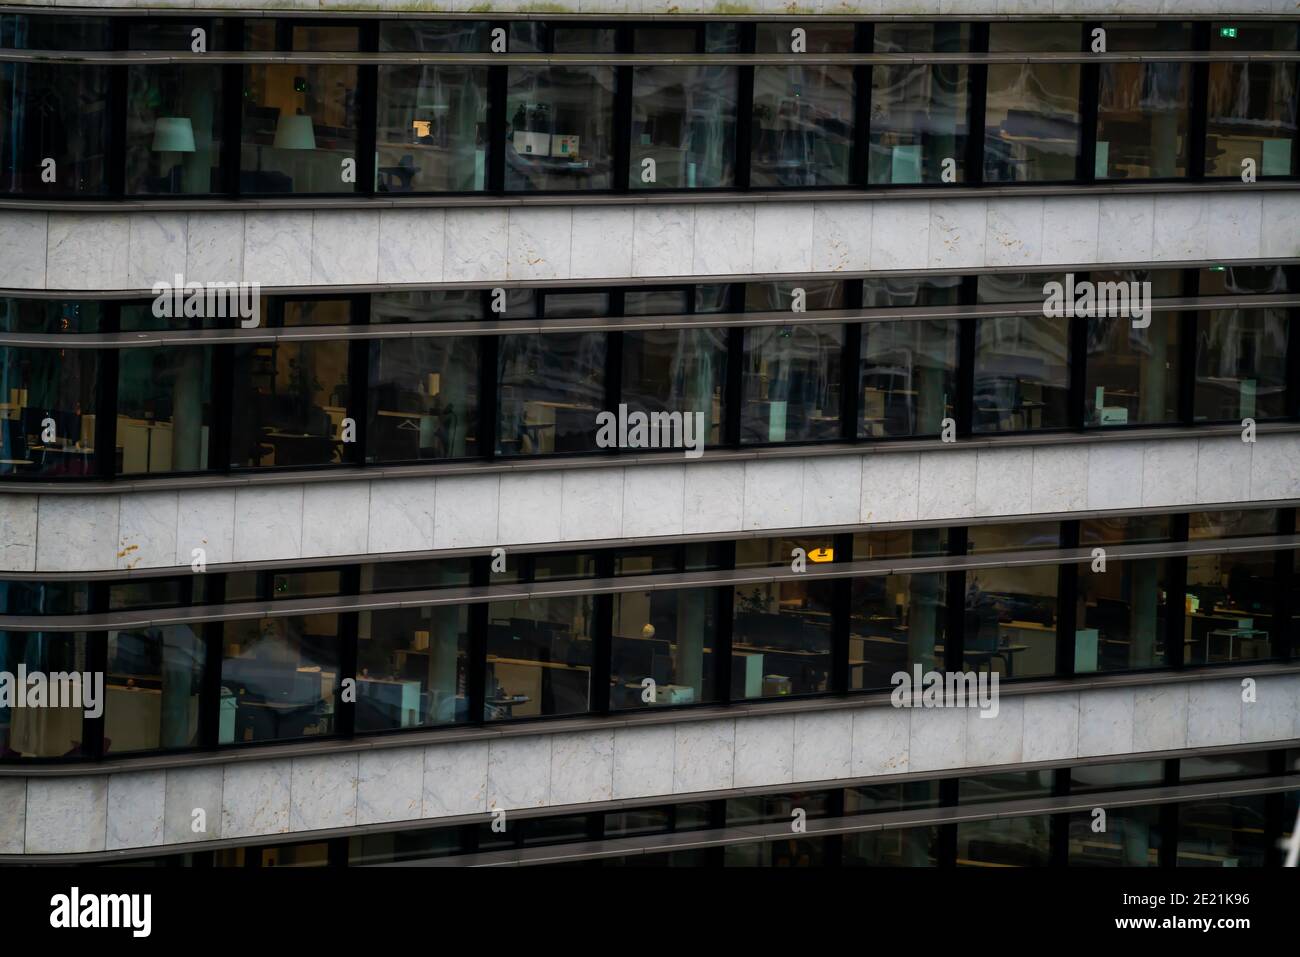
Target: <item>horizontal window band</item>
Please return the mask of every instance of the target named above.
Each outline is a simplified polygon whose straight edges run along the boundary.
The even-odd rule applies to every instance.
[[[809,564],[805,572],[796,572],[788,566],[735,569],[448,588],[174,608],[71,615],[27,616],[0,615],[0,631],[61,633],[113,631],[170,627],[242,620],[479,604],[507,601],[530,601],[566,597],[761,585],[792,581],[817,581],[1019,567],[1079,564],[1092,561],[1092,546],[1011,552]],[[1221,555],[1284,551],[1300,548],[1300,534],[1106,546],[1106,560],[1119,562],[1205,555]]]
[[[381,464],[359,467],[318,466],[297,470],[240,470],[151,479],[130,477],[115,480],[61,481],[5,476],[0,482],[3,493],[56,494],[121,493],[284,485],[495,474],[572,469],[665,465],[684,462],[680,450],[671,449],[649,454],[629,454],[597,452],[571,457],[547,455],[490,460],[459,460],[429,464]],[[1241,425],[1234,423],[1213,425],[1118,428],[1095,427],[1085,431],[1060,430],[1005,435],[987,434],[946,443],[937,438],[863,439],[855,443],[829,441],[818,444],[708,449],[690,462],[698,464],[852,455],[1007,448],[1241,436]],[[1291,434],[1300,431],[1300,422],[1281,420],[1257,423],[1256,435]],[[1243,503],[1221,503],[1240,508]]]
[[[0,332],[0,347],[91,348],[150,348],[166,346],[201,346],[331,340],[376,340],[602,332],[655,331],[686,329],[972,319],[1044,315],[1042,303],[1037,302],[991,304],[821,310],[812,312],[766,311],[643,316],[511,319],[337,326],[309,326],[73,334]],[[1151,313],[1172,313],[1300,307],[1300,294],[1260,294],[1256,295],[1154,298],[1150,302]],[[1101,316],[1126,321],[1129,317]]]
[[[102,213],[188,211],[332,210],[562,206],[636,206],[641,205],[830,202],[859,202],[864,200],[1061,197],[1124,196],[1297,190],[1300,176],[1264,177],[1248,185],[1236,177],[1185,180],[1101,181],[1091,183],[1015,184],[914,184],[793,188],[787,190],[715,188],[693,190],[577,191],[522,193],[435,193],[417,194],[339,195],[224,198],[220,195],[174,199],[57,199],[0,197],[0,210]]]
[[[92,66],[177,65],[242,65],[428,66],[447,65],[478,66],[598,66],[661,67],[711,65],[718,66],[860,66],[1133,63],[1300,62],[1300,51],[1262,50],[1257,51],[1041,52],[944,53],[940,52],[894,53],[553,53],[517,52],[343,52],[211,51],[203,54],[186,51],[81,51],[0,49],[0,62]]]
[[[566,279],[509,279],[421,283],[375,283],[284,286],[264,285],[259,290],[263,296],[334,297],[371,293],[399,293],[429,291],[486,290],[495,288],[578,291],[602,291],[610,288],[651,289],[674,286],[717,285],[734,283],[835,282],[885,278],[938,278],[991,275],[1114,272],[1137,270],[1171,271],[1212,268],[1252,268],[1300,265],[1300,256],[1263,258],[1069,263],[1043,265],[826,271],[822,272],[741,273]],[[0,298],[21,298],[46,301],[91,300],[149,300],[155,297],[151,288],[121,289],[32,289],[17,287],[0,287]]]

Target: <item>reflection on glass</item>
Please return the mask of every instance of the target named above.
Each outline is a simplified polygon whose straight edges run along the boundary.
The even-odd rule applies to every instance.
[[[405,340],[374,340],[370,347],[369,400],[370,417],[367,433],[367,460],[372,461],[407,461],[466,457],[478,454],[478,339],[467,338],[417,338]]]
[[[99,195],[108,189],[110,107],[109,98],[110,67],[7,62],[0,65],[0,192],[33,195]]]
[[[207,470],[212,426],[211,380],[211,347],[172,348],[124,349],[118,353],[117,445],[121,452],[120,473],[126,474]]]
[[[503,455],[588,451],[595,448],[597,412],[604,408],[606,337],[599,333],[564,333],[541,335],[513,335],[500,337],[498,370],[499,408],[497,451]]]
[[[127,68],[126,164],[126,193],[131,194],[204,194],[224,191],[220,167],[222,108],[221,68],[183,65],[141,65]]]
[[[0,758],[76,756],[83,753],[84,690],[81,705],[75,707],[15,707],[7,702],[0,706]],[[21,665],[28,673],[39,672],[47,674],[58,672],[85,674],[88,670],[86,639],[83,633],[0,632],[0,671],[16,677]]]
[[[745,444],[795,442],[836,438],[840,436],[840,375],[844,333],[841,325],[815,325],[761,326],[746,329],[744,335],[743,370],[743,402],[741,410],[741,440]]]
[[[1293,154],[1297,131],[1297,63],[1219,62],[1210,64],[1206,132],[1206,175],[1235,178],[1242,176],[1244,160],[1254,160],[1257,177],[1288,176],[1294,173]]]
[[[996,63],[988,65],[984,155],[985,177],[987,182],[1073,181],[1080,149],[1080,65],[1076,63]],[[1081,25],[1065,23],[1008,22],[990,24],[989,52],[1078,52],[1081,48]]]
[[[382,66],[378,67],[377,150],[376,190],[380,192],[458,192],[483,190],[486,186],[487,118],[487,67],[427,64],[418,66]]]
[[[734,183],[737,68],[717,65],[633,67],[633,79],[630,184],[633,189],[731,187]]]
[[[1042,867],[1047,865],[1050,857],[1050,816],[1046,815],[1032,816],[957,823],[957,866]]]
[[[706,446],[721,443],[727,348],[727,329],[681,329],[677,330],[629,331],[623,337],[622,401],[628,405],[629,411],[679,413],[684,416],[702,412],[704,416]],[[669,448],[672,436],[664,435],[658,447]]]
[[[1054,564],[972,570],[967,573],[967,592],[965,604],[965,668],[974,671],[997,671],[1005,677],[1022,677],[1054,674],[1056,664],[1056,650],[1058,569]]]
[[[1274,627],[1275,559],[1271,553],[1192,555],[1187,560],[1187,586],[1184,621],[1185,661],[1190,664],[1208,664],[1268,658],[1274,654],[1271,633]]]
[[[625,592],[613,596],[610,707],[615,710],[698,703],[713,700],[712,679],[714,621],[717,594],[709,588],[677,591]]]
[[[1158,313],[1148,316],[1149,326],[1140,329],[1128,318],[1087,319],[1087,347],[1085,401],[1085,422],[1095,426],[1174,423],[1178,421],[1179,363],[1179,315]]]
[[[327,63],[323,64],[257,65],[245,67],[241,155],[240,190],[245,193],[352,193],[357,189],[355,168],[350,179],[346,177],[347,161],[356,162],[358,107],[356,96],[358,67]]]
[[[587,595],[494,602],[490,604],[487,640],[487,677],[484,719],[491,721],[522,717],[582,713],[591,709],[590,679],[593,654],[591,633],[594,611],[594,596]]]
[[[1185,63],[1100,63],[1099,76],[1095,174],[1097,179],[1140,179],[1181,177],[1187,174],[1191,66]],[[1109,52],[1150,51],[1178,51],[1191,49],[1191,29],[1188,23],[1170,22],[1106,23],[1106,45]]]
[[[105,754],[194,747],[198,744],[200,700],[204,674],[206,647],[197,626],[181,625],[108,633],[104,744]]]
[[[888,828],[878,831],[845,835],[843,839],[843,867],[936,867],[942,854],[940,827],[934,826],[923,826],[903,829]]]
[[[360,731],[433,726],[469,719],[466,689],[468,654],[468,606],[441,605],[359,613],[358,622],[356,729]]]
[[[338,672],[339,652],[338,615],[325,614],[230,621],[224,625],[218,740],[222,743],[280,740],[333,734],[335,724],[335,695],[340,685]]]
[[[1161,844],[1160,808],[1156,806],[1107,808],[1105,829],[1099,833],[1095,829],[1095,818],[1091,812],[1072,814],[1069,819],[1069,840],[1068,865],[1072,867],[1155,867],[1159,865],[1159,852]]]
[[[1168,569],[1166,561],[1155,559],[1126,561],[1108,561],[1105,571],[1098,572],[1085,564],[1078,567],[1078,603],[1075,615],[1075,673],[1131,670],[1166,666],[1165,648]]]
[[[340,431],[349,400],[347,371],[348,343],[343,340],[307,342],[282,342],[260,345],[238,345],[234,347],[234,388],[241,401],[234,405],[231,444],[231,464],[236,467],[280,467],[328,464],[341,461],[342,448]]]
[[[958,320],[896,320],[863,323],[860,374],[862,387],[860,437],[888,437],[938,434],[942,426],[942,420],[953,415],[956,391]]]
[[[1030,431],[1040,429],[1062,428],[1068,425],[1068,324],[1048,317],[1019,316],[976,319],[976,352],[974,374],[974,432]]]
[[[1268,851],[1265,797],[1261,795],[1244,795],[1235,797],[1185,803],[1178,806],[1178,838],[1176,867],[1263,867]]]
[[[97,466],[95,444],[98,355],[94,350],[31,349],[8,347],[0,350],[0,474],[24,474],[48,476],[85,476],[95,474]]]
[[[939,573],[859,577],[852,580],[852,602],[849,627],[849,687],[854,690],[890,687],[892,676],[898,672],[910,673],[917,664],[926,672],[942,667],[946,620],[946,575]]]
[[[1285,311],[1270,309],[1241,310],[1233,309],[1197,313],[1196,373],[1193,416],[1199,421],[1240,421],[1245,418],[1279,418],[1286,414],[1287,377],[1286,360],[1289,329]]]
[[[512,191],[608,189],[612,186],[614,66],[531,66],[513,65],[509,67],[509,83],[506,107],[505,186]]]

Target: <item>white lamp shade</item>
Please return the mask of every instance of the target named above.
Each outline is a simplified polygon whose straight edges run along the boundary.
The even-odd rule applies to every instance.
[[[311,116],[281,114],[278,119],[273,145],[278,149],[314,150],[316,146]]]
[[[195,142],[192,124],[189,117],[160,117],[156,119],[152,148],[153,152],[195,152]]]

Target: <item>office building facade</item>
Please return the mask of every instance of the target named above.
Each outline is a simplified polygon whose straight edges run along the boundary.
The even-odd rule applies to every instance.
[[[540,12],[509,2],[439,11],[332,4],[0,8],[0,864],[134,863],[164,866],[619,865],[726,866],[1280,866],[1300,808],[1300,247],[1300,16],[1289,1],[1106,4],[898,3],[701,7],[569,0]]]

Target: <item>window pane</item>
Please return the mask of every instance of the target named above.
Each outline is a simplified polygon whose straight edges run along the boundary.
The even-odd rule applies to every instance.
[[[212,421],[211,347],[178,348],[122,349],[118,353],[117,445],[121,452],[121,474],[207,470]]]
[[[1030,64],[989,64],[988,69],[988,87],[985,123],[985,179],[989,182],[1047,181],[1072,181],[1076,175],[1076,164],[1080,149],[1079,64],[1034,63]],[[994,24],[990,36],[997,34],[1001,27],[1014,25]]]
[[[1075,618],[1075,673],[1118,671],[1167,666],[1165,646],[1168,568],[1163,560],[1137,560],[1132,561],[1109,561],[1104,572],[1094,572],[1088,564],[1078,565],[1078,602]]]
[[[565,334],[503,336],[499,341],[499,418],[497,452],[502,455],[589,451],[595,448],[596,413],[605,406],[604,370],[607,338],[601,333]]]
[[[1026,431],[1067,427],[1068,423],[1068,324],[1057,319],[1031,316],[976,319],[976,351],[974,375],[974,432]]]
[[[367,460],[372,461],[407,461],[465,457],[479,454],[478,432],[479,400],[478,393],[479,341],[475,338],[416,338],[405,340],[375,340],[370,347],[370,420],[367,432]]]
[[[839,438],[840,434],[840,372],[844,333],[841,325],[765,326],[746,329],[744,334],[743,401],[741,412],[741,441],[746,444],[793,442]]]
[[[732,654],[732,695],[733,699],[771,697],[827,691],[831,661],[831,616],[832,584],[827,581],[784,581],[776,583],[737,588],[735,592],[735,612]]]
[[[420,66],[379,66],[378,71],[377,145],[376,191],[383,192],[454,192],[483,190],[486,186],[487,116],[487,67],[427,64]]]
[[[1278,532],[1278,511],[1273,509],[1246,508],[1238,510],[1226,510],[1189,513],[1189,539],[1193,541],[1273,535]]]
[[[448,290],[444,291],[419,290],[408,292],[391,292],[374,294],[371,299],[371,324],[388,323],[458,321],[469,321],[485,318],[483,294],[481,290]]]
[[[1161,841],[1160,808],[1156,807],[1107,808],[1105,828],[1101,833],[1094,832],[1094,818],[1091,812],[1075,813],[1069,817],[1069,840],[1068,865],[1072,867],[1158,867]]]
[[[95,444],[98,356],[94,350],[71,350],[4,348],[0,352],[0,474],[26,474],[52,477],[95,475],[97,467]]]
[[[587,595],[541,599],[494,602],[489,607],[485,720],[492,721],[519,717],[583,713],[590,710],[590,675],[593,655],[591,631],[595,597]]]
[[[754,68],[751,181],[755,187],[807,186],[842,186],[852,182],[851,154],[854,134],[854,78],[851,66],[791,66],[758,66]],[[784,32],[788,47],[789,30]]]
[[[733,67],[711,65],[634,67],[630,183],[633,188],[698,188],[734,186],[737,69]],[[649,167],[643,160],[653,159],[654,177],[648,180]]]
[[[130,66],[127,71],[126,166],[126,193],[131,194],[204,194],[224,191],[220,168],[222,108],[221,68],[177,65],[159,66]]]
[[[348,395],[347,363],[348,343],[342,340],[304,343],[287,342],[264,345],[239,345],[234,348],[234,393],[242,398],[234,407],[230,459],[233,467],[277,467],[327,464],[342,461],[338,429],[347,413]]]
[[[902,829],[888,828],[880,831],[845,835],[843,839],[843,865],[847,867],[936,867],[942,854],[941,829],[935,826]]]
[[[357,99],[357,67],[333,64],[292,64],[245,66],[241,158],[240,189],[246,193],[353,193],[356,189],[355,174],[350,181],[344,179],[345,160],[356,160],[358,109]]]
[[[1055,673],[1056,659],[1057,602],[1058,568],[1054,565],[980,569],[969,572],[965,608],[965,667],[973,671],[996,670],[1005,677],[1019,677],[1049,675]]]
[[[853,578],[852,583],[852,603],[849,630],[849,687],[854,690],[890,687],[893,674],[901,671],[910,674],[914,665],[921,665],[926,672],[942,667],[946,620],[946,577],[942,574],[904,574]]]
[[[721,437],[727,353],[727,329],[682,329],[623,333],[623,400],[630,411],[680,413],[684,415],[703,413],[705,426],[703,441],[710,445],[720,444]],[[660,447],[670,447],[670,436],[664,436]]]
[[[1254,159],[1258,176],[1287,176],[1293,174],[1292,160],[1297,123],[1297,63],[1210,63],[1206,141],[1206,176],[1240,177],[1244,159]]]
[[[255,619],[227,622],[224,629],[219,728],[219,743],[279,740],[332,734],[335,726],[335,694],[339,684],[338,615],[318,615]]]
[[[1050,815],[1032,816],[973,822],[962,822],[957,825],[957,866],[1030,867],[1042,867],[1048,864],[1050,853]]]
[[[506,133],[505,182],[507,190],[522,191],[608,189],[612,186],[614,67],[605,66],[566,66],[537,67],[510,66],[506,113],[509,120]]]
[[[1244,418],[1280,418],[1286,414],[1288,325],[1285,312],[1281,310],[1219,310],[1198,314],[1194,416],[1199,421],[1239,421]]]
[[[67,300],[48,300],[0,298],[0,331],[22,333],[74,334],[80,332],[99,332],[104,304],[100,302]],[[0,401],[7,400],[8,396],[0,396]]]
[[[1088,425],[1164,424],[1178,422],[1179,358],[1179,336],[1180,318],[1177,314],[1160,313],[1148,316],[1150,324],[1147,328],[1137,328],[1130,318],[1087,319],[1085,420]]]
[[[1266,859],[1268,831],[1264,795],[1252,795],[1179,804],[1177,860],[1175,865],[1183,867],[1263,867]]]
[[[709,588],[677,591],[626,592],[613,595],[610,707],[615,710],[698,703],[713,700],[712,677],[715,616],[717,593]]]
[[[34,195],[104,195],[108,188],[109,88],[109,68],[84,65],[61,65],[13,62],[0,64],[0,192]],[[52,168],[45,160],[54,160]]]
[[[943,181],[945,160],[955,160],[956,182],[966,181],[965,160],[968,134],[968,67],[960,64],[880,64],[872,67],[869,181],[874,184],[895,183],[935,183]]]
[[[1208,664],[1269,658],[1274,654],[1270,632],[1274,626],[1275,565],[1273,554],[1194,555],[1187,558],[1187,588],[1185,618],[1185,660],[1190,664]]]
[[[888,437],[938,434],[943,419],[953,415],[956,392],[958,322],[954,320],[898,320],[864,323],[861,342],[861,382],[863,388],[859,437]]]
[[[105,712],[104,751],[110,753],[194,747],[198,745],[200,698],[203,681],[206,647],[196,627],[182,625],[109,633]]]
[[[83,724],[85,689],[80,689],[81,699],[76,707],[24,707],[0,706],[0,757],[71,757],[83,754]],[[0,631],[0,671],[16,676],[21,664],[29,675],[38,671],[47,676],[54,672],[87,674],[85,634]]]
[[[1175,63],[1100,63],[1098,103],[1096,173],[1097,179],[1136,179],[1181,177],[1186,175],[1188,151],[1188,106],[1190,82],[1190,65]]]
[[[468,658],[468,606],[441,605],[360,613],[358,624],[356,727],[358,731],[380,730],[438,725],[469,719],[466,689]]]

